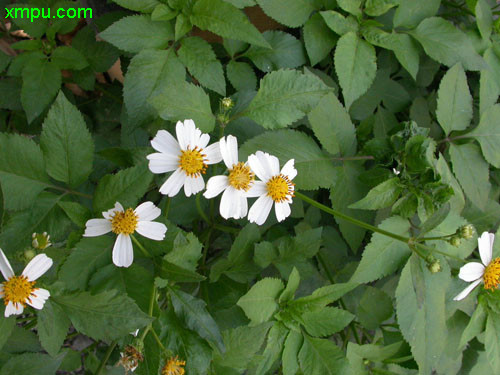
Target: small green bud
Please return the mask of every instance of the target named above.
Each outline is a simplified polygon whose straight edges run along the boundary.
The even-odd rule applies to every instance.
[[[52,245],[50,241],[50,235],[46,234],[48,233],[46,232],[41,233],[43,234],[33,233],[32,238],[32,244],[33,248],[41,250],[43,250]]]
[[[461,243],[461,238],[458,236],[454,236],[450,238],[449,242],[452,246],[457,247],[459,247]]]
[[[473,236],[474,232],[474,228],[472,225],[468,224],[469,225],[465,225],[459,228],[459,235],[464,239],[471,239]]]
[[[438,259],[436,259],[436,260],[432,262],[427,264],[427,267],[431,273],[436,273],[440,272],[442,268],[441,267],[440,263]]]
[[[226,111],[227,111],[233,108],[234,104],[233,100],[231,98],[227,97],[226,97],[221,100],[221,102],[222,108]]]
[[[24,250],[24,258],[26,262],[28,262],[30,261],[37,255],[35,250],[33,249],[29,248]]]

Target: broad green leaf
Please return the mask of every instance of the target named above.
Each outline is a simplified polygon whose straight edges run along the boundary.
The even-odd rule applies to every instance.
[[[299,369],[298,355],[303,343],[303,338],[302,334],[291,329],[284,343],[282,358],[283,375],[295,375]]]
[[[268,74],[261,80],[259,89],[257,94],[246,109],[238,115],[248,117],[267,129],[276,129],[286,127],[298,120],[308,113],[311,109],[315,107],[321,98],[331,90],[327,85],[322,82],[319,78],[311,74],[304,74],[294,70],[279,70]]]
[[[253,285],[247,293],[238,300],[237,305],[243,309],[246,315],[251,321],[252,326],[268,321],[278,308],[277,299],[284,287],[283,283],[280,279],[272,278],[264,278]]]
[[[51,56],[51,60],[55,65],[61,69],[66,69],[79,70],[83,69],[89,65],[85,58],[85,56],[75,48],[67,46],[56,47]]]
[[[329,285],[316,289],[311,295],[299,298],[289,302],[289,306],[299,313],[302,313],[308,311],[317,311],[323,309],[327,305],[337,300],[347,293],[348,293],[358,286],[359,284],[352,282],[342,283]]]
[[[16,17],[8,17],[9,21],[13,22],[22,30],[28,34],[33,38],[41,38],[45,32],[47,28],[48,24],[48,19],[43,17],[35,18],[37,9],[39,11],[41,10],[35,6],[30,4],[29,5],[27,0],[26,3],[18,3],[9,7],[7,2],[1,3],[7,8],[15,9],[11,12]],[[47,13],[47,8],[43,10]]]
[[[190,18],[192,24],[203,30],[208,30],[225,38],[229,38],[243,41],[264,47],[271,47],[257,29],[250,22],[244,13],[233,5],[222,0],[199,0],[194,4]]]
[[[160,276],[169,280],[173,282],[198,282],[202,281],[206,279],[205,277],[195,272],[181,267],[172,263],[163,260],[160,267],[159,272]]]
[[[326,24],[324,20],[319,13],[314,15],[304,24],[303,28],[304,44],[312,66],[317,64],[327,56],[337,42],[337,37]]]
[[[467,135],[475,138],[479,143],[483,154],[486,160],[492,165],[497,168],[500,168],[500,128],[499,124],[500,116],[500,104],[496,104],[488,108],[482,115],[478,126],[469,133]]]
[[[300,276],[298,270],[294,267],[291,273],[290,273],[288,281],[285,289],[281,294],[279,298],[280,303],[284,302],[288,302],[288,301],[293,299],[300,282]]]
[[[114,175],[106,175],[100,181],[95,191],[93,201],[93,210],[99,213],[113,208],[116,202],[121,203],[125,209],[130,208],[134,208],[140,198],[144,196],[152,180],[153,176],[149,171],[146,164],[141,164],[134,167],[122,170]]]
[[[258,150],[264,151],[274,155],[280,159],[281,165],[283,165],[289,160],[293,158],[295,167],[298,172],[297,176],[293,181],[299,189],[310,190],[316,189],[319,187],[329,188],[335,180],[335,169],[326,153],[323,152],[311,138],[304,133],[293,130],[279,130],[281,131],[265,132],[260,135],[255,137],[244,143],[240,149],[240,157],[244,158]],[[291,149],[290,145],[295,145]]]
[[[378,233],[374,233],[369,244],[365,248],[361,261],[355,272],[351,278],[350,282],[367,283],[391,274],[397,270],[406,260],[411,253],[408,245],[403,242],[387,236]],[[383,221],[378,227],[382,229],[398,235],[408,237],[410,227],[410,223],[406,220],[398,216],[394,216]]]
[[[182,39],[181,46],[177,52],[180,60],[187,68],[191,75],[199,81],[201,85],[218,93],[223,96],[225,95],[226,87],[222,66],[212,49],[209,43],[199,37],[188,37]]]
[[[487,313],[483,303],[478,303],[476,308],[473,313],[467,326],[463,332],[459,344],[459,348],[463,348],[467,343],[480,334],[484,331],[487,318]]]
[[[96,41],[95,32],[93,28],[89,25],[80,30],[72,40],[72,47],[78,50],[82,54],[84,55],[93,71],[98,72],[103,72],[108,70],[119,57],[119,50],[112,45],[103,41]],[[75,77],[75,72],[72,73]]]
[[[77,225],[82,228],[85,227],[86,221],[91,218],[91,211],[86,207],[78,203],[69,201],[59,201],[58,204],[63,210],[70,219]]]
[[[50,375],[54,375],[59,367],[63,359],[63,355],[53,358],[46,354],[36,353],[25,353],[19,355],[13,356],[4,364],[0,371],[0,375]]]
[[[448,216],[450,212],[450,204],[446,203],[441,206],[432,216],[420,225],[420,234],[416,237],[423,237],[424,234],[435,228],[441,224]]]
[[[470,199],[472,203],[482,210],[485,208],[490,190],[491,186],[489,179],[489,169],[488,165],[484,160],[480,152],[479,147],[474,144],[468,144],[460,145],[450,144],[450,155],[454,174],[462,187],[466,196]]]
[[[430,17],[422,21],[415,30],[411,31],[411,35],[421,43],[425,51],[430,57],[439,62],[450,67],[454,66],[459,61],[466,70],[480,70],[487,67],[486,63],[476,52],[468,36],[454,26],[451,22],[439,17]]]
[[[372,344],[359,345],[352,342],[348,343],[346,356],[349,361],[350,366],[348,374],[351,375],[368,375],[369,373],[365,364],[367,359],[368,360],[376,363],[375,366],[382,362],[391,358],[397,357],[398,352],[400,353],[403,346],[403,341],[397,341],[392,344],[384,346]],[[411,370],[401,367],[389,367],[390,370],[397,371],[393,374],[416,375],[418,370]]]
[[[70,325],[70,321],[60,306],[54,303],[49,299],[38,313],[37,328],[39,338],[44,349],[54,358],[60,350],[68,332]]]
[[[167,254],[164,259],[185,269],[192,271],[196,271],[198,261],[202,255],[202,245],[193,233],[188,233],[185,237],[182,233],[178,233],[175,239],[172,251]]]
[[[299,354],[300,367],[303,373],[311,375],[334,375],[342,373],[347,364],[342,350],[332,341],[325,339],[312,338],[305,334],[303,344]]]
[[[355,16],[361,16],[361,10],[362,0],[337,0],[338,6],[347,12],[354,15]]]
[[[479,93],[480,101],[480,117],[484,114],[487,109],[496,104],[500,93],[500,59],[494,51],[493,48],[489,48],[484,52],[483,57],[490,68],[481,70],[480,81],[480,89]]]
[[[167,50],[143,50],[132,58],[124,80],[123,93],[124,102],[131,121],[140,124],[149,119],[152,119],[157,116],[157,112],[148,100],[157,90],[168,87],[174,82],[183,82],[185,78],[185,69],[176,56],[174,50],[170,48]]]
[[[364,8],[364,12],[370,16],[376,17],[386,13],[390,9],[400,4],[400,2],[396,0],[367,0]]]
[[[154,7],[154,8],[151,14],[151,17],[153,21],[159,21],[161,20],[168,21],[176,17],[177,16],[177,12],[169,7],[168,5],[160,3]]]
[[[209,97],[202,88],[193,84],[184,81],[171,83],[156,95],[150,98],[150,102],[156,109],[161,117],[166,120],[173,121],[183,121],[186,119],[192,119],[200,130],[205,133],[212,131],[215,125],[215,118],[211,110]]]
[[[338,42],[335,53],[335,68],[342,91],[346,108],[349,109],[352,103],[367,91],[372,84],[376,74],[377,67],[375,49],[369,44],[360,38],[353,32],[348,32],[341,37]]]
[[[457,64],[447,71],[441,82],[438,92],[436,115],[439,123],[447,136],[452,130],[465,130],[469,125],[472,118],[472,99],[467,82],[467,78],[460,64]]]
[[[324,148],[331,154],[336,154],[340,152],[343,155],[347,156],[355,154],[357,141],[356,140],[355,128],[348,113],[333,93],[329,93],[323,97],[315,108],[309,113],[308,118],[315,135],[319,140]]]
[[[36,60],[31,62],[22,70],[23,83],[21,93],[21,101],[27,117],[29,124],[42,113],[51,102],[59,90],[61,85],[61,73],[58,67],[52,62],[45,60]]]
[[[439,154],[439,157],[435,163],[436,172],[437,171],[441,177],[443,182],[451,186],[454,192],[454,196],[449,200],[451,207],[452,211],[457,212],[461,212],[465,205],[465,198],[461,187],[451,171],[449,166],[442,154]]]
[[[298,27],[304,24],[308,19],[310,15],[315,9],[311,0],[302,0],[298,1],[294,0],[256,0],[258,4],[268,16],[276,20],[280,23],[289,27]]]
[[[245,52],[244,56],[248,57],[255,65],[259,69],[264,72],[268,72],[284,68],[295,68],[305,64],[306,60],[302,43],[293,36],[281,31],[275,30],[273,31],[267,31],[263,33],[264,38],[266,39],[271,47],[271,49],[258,46],[252,46]]]
[[[485,347],[488,360],[493,371],[494,374],[500,371],[500,317],[495,313],[489,313],[486,323],[485,338]]]
[[[37,335],[31,331],[16,325],[13,330],[5,345],[4,345],[2,353],[9,353],[13,354],[25,352],[38,352],[43,350],[38,339]]]
[[[319,13],[324,20],[327,26],[337,34],[342,36],[349,32],[358,32],[359,26],[355,19],[351,17],[346,17],[341,14],[337,12],[332,10],[324,11]]]
[[[451,279],[449,268],[445,260],[441,259],[442,271],[434,274],[429,271],[424,261],[414,254],[407,263],[402,272],[396,292],[397,320],[404,338],[411,346],[413,355],[419,367],[419,373],[428,375],[432,373],[442,352],[445,348],[447,331],[445,311],[446,291]]]
[[[3,78],[0,82],[0,109],[17,110],[22,110],[21,98],[22,80],[17,78]]]
[[[45,171],[45,164],[44,157],[38,145],[32,140],[21,135],[0,133],[0,182],[2,186],[3,196],[9,198],[4,200],[4,205],[6,209],[23,209],[32,205],[37,195],[49,185],[49,177]]]
[[[399,197],[404,188],[400,184],[399,177],[395,177],[381,183],[370,190],[366,196],[361,200],[355,203],[350,205],[349,208],[354,209],[364,209],[375,210],[388,207],[392,205]]]
[[[424,0],[420,1],[406,0],[399,0],[399,5],[394,16],[394,27],[399,27],[401,26],[409,28],[414,28],[423,20],[429,17],[436,15],[440,6],[441,0]]]
[[[359,301],[359,305],[357,307],[356,314],[363,326],[373,330],[378,328],[381,323],[390,318],[393,314],[393,305],[392,300],[383,290],[368,286]]]
[[[4,318],[6,317],[2,316],[0,318],[0,349],[3,349],[2,348],[9,338],[16,324],[16,320],[14,316],[8,317],[10,318]]]
[[[123,18],[114,23],[105,30],[99,34],[104,40],[127,52],[139,52],[145,49],[164,49],[170,41],[174,39],[174,32],[171,23],[167,21],[152,21],[150,16],[142,15],[131,15]]]
[[[227,77],[234,88],[238,91],[251,90],[255,90],[257,85],[257,78],[253,69],[248,63],[244,62],[239,62],[232,60],[227,64],[226,69]]]
[[[66,183],[73,188],[81,185],[92,171],[94,147],[93,141],[90,133],[81,114],[75,106],[68,101],[61,91],[50,110],[43,124],[43,128],[40,138],[40,144],[46,160],[46,168],[49,175],[55,179]]]
[[[138,11],[144,13],[151,13],[155,7],[161,4],[162,3],[157,0],[114,0],[112,1],[123,7],[134,11]]]
[[[320,337],[330,336],[330,335],[343,329],[354,319],[354,315],[349,312],[348,311],[332,307],[324,307],[323,309],[315,311],[308,311],[301,315],[301,322],[306,330],[311,336]]]
[[[489,40],[492,30],[493,20],[493,16],[491,8],[489,3],[485,0],[478,0],[476,4],[475,9],[476,21],[481,35],[484,40]]]
[[[55,303],[61,307],[67,314],[76,330],[96,340],[116,340],[136,330],[144,327],[153,320],[146,314],[140,310],[133,300],[123,294],[119,294],[112,290],[93,295],[87,292],[80,292],[72,294],[51,297]]]

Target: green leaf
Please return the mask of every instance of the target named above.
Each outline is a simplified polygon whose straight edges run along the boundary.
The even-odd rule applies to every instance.
[[[54,375],[59,367],[63,359],[63,355],[52,359],[48,354],[32,353],[25,353],[19,355],[13,356],[4,364],[0,371],[0,375],[34,375],[32,374],[41,375]]]
[[[0,318],[0,349],[3,349],[2,348],[9,338],[16,324],[16,320],[14,316],[8,317],[10,318],[4,318],[6,317],[2,316]]]
[[[354,209],[364,209],[375,210],[388,207],[392,205],[399,197],[404,188],[400,184],[398,177],[394,177],[381,183],[370,190],[365,198],[355,203],[350,205],[349,208]]]
[[[150,17],[145,15],[131,15],[123,18],[114,23],[105,30],[99,34],[101,38],[121,49],[128,52],[139,52],[144,49],[164,49],[170,41],[174,39],[174,32],[171,23],[167,21],[152,21]]]
[[[298,27],[304,24],[308,19],[310,15],[314,10],[313,4],[311,0],[302,0],[298,1],[294,0],[257,0],[258,4],[268,16],[276,20],[280,23],[289,27]]]
[[[450,22],[439,17],[430,17],[422,21],[414,31],[411,31],[411,35],[421,43],[425,51],[430,57],[439,62],[450,67],[454,66],[456,63],[460,62],[466,70],[480,70],[486,68],[487,66],[483,59],[476,52],[469,38],[463,32],[458,29]]]
[[[267,339],[266,346],[262,355],[259,359],[258,365],[255,371],[255,375],[261,375],[268,374],[273,365],[279,358],[282,352],[284,342],[287,335],[289,331],[284,325],[278,322],[273,325],[269,332]]]
[[[263,33],[264,38],[266,39],[271,47],[271,49],[258,46],[252,46],[245,52],[244,56],[248,57],[255,65],[259,69],[264,72],[268,72],[284,68],[295,68],[305,64],[306,62],[304,51],[302,43],[290,34],[280,31],[274,30],[276,31],[267,31]]]
[[[53,357],[55,357],[59,351],[66,337],[70,325],[70,321],[60,306],[56,305],[50,299],[44,304],[43,309],[38,312],[37,329],[41,344],[46,351]]]
[[[69,201],[61,201],[57,203],[63,210],[70,219],[77,225],[82,228],[85,227],[86,221],[91,218],[91,214],[90,210],[86,207],[78,203]]]
[[[188,233],[185,237],[182,233],[178,233],[174,241],[173,250],[166,255],[164,259],[185,269],[195,272],[197,267],[197,262],[202,256],[202,245],[193,233]]]
[[[175,312],[178,317],[183,320],[188,328],[196,332],[210,343],[213,347],[218,349],[221,352],[225,352],[225,347],[218,326],[206,309],[206,304],[203,300],[196,298],[189,294],[183,292],[177,288],[169,287],[169,290]]]
[[[138,306],[129,297],[112,290],[93,295],[88,292],[81,292],[69,295],[56,296],[52,297],[54,302],[60,306],[67,314],[76,330],[96,340],[115,340],[123,337],[139,328],[143,328],[153,320],[146,314],[140,310]]]
[[[96,41],[94,29],[90,26],[86,26],[78,32],[72,40],[72,47],[78,50],[82,54],[84,55],[93,71],[98,72],[104,72],[108,70],[119,57],[119,50],[112,45],[103,41]]]
[[[283,283],[280,279],[272,278],[264,278],[253,285],[247,293],[238,300],[237,305],[243,309],[246,315],[251,321],[252,326],[268,321],[278,308],[277,299],[284,287]]]
[[[314,66],[326,57],[335,45],[337,41],[337,37],[329,28],[320,14],[315,14],[303,25],[303,32],[305,47],[308,55],[311,62],[311,66]]]
[[[500,129],[499,125],[500,105],[496,104],[487,109],[482,115],[478,126],[469,133],[467,135],[475,138],[479,143],[483,154],[486,160],[492,165],[497,168],[500,168]]]
[[[1,51],[0,54],[0,72],[3,72],[8,66],[12,60],[14,58],[11,56],[6,54],[5,52]]]
[[[182,13],[177,16],[175,24],[175,41],[178,41],[190,31],[193,27],[192,23],[190,21],[189,17]]]
[[[55,65],[61,69],[70,69],[79,70],[83,69],[89,65],[85,58],[83,54],[76,49],[72,47],[66,46],[60,46],[53,51],[51,55],[51,60]]]
[[[420,234],[416,237],[422,237],[426,233],[440,225],[448,216],[450,212],[450,204],[446,203],[441,206],[432,216],[420,225]]]
[[[36,10],[40,11],[40,9],[35,6],[24,3],[18,3],[7,8],[7,3],[2,3],[5,5],[5,9],[9,8],[14,9],[12,13],[17,17],[9,17],[9,21],[13,21],[19,28],[28,34],[33,38],[41,38],[45,32],[47,28],[48,24],[48,19],[42,17],[38,18],[35,18]],[[47,13],[47,8],[43,10]]]
[[[190,19],[192,24],[197,26],[203,30],[208,30],[225,38],[229,38],[243,41],[264,47],[271,47],[257,29],[250,22],[243,12],[233,5],[221,0],[198,0],[193,7]]]
[[[257,85],[257,78],[253,69],[248,63],[231,60],[227,65],[226,68],[227,77],[233,86],[237,91],[250,90],[255,90]]]
[[[348,32],[339,39],[335,53],[335,68],[342,91],[346,108],[349,109],[352,103],[362,95],[369,89],[375,78],[377,67],[375,49],[369,44],[361,39],[353,32]]]
[[[364,12],[370,16],[376,17],[384,14],[390,9],[400,4],[400,2],[395,0],[367,0],[364,8]]]
[[[486,323],[485,340],[485,345],[487,357],[494,374],[500,371],[500,317],[494,313],[489,313]]]
[[[59,90],[61,85],[61,73],[58,67],[52,62],[45,60],[33,60],[22,70],[23,83],[21,93],[21,101],[27,117],[29,124],[43,112],[53,99]]]
[[[112,1],[123,7],[131,10],[140,12],[145,13],[151,13],[155,7],[161,4],[158,0],[114,0]]]
[[[141,164],[134,167],[122,170],[114,175],[106,175],[100,181],[95,191],[93,201],[93,210],[96,212],[106,211],[114,207],[116,202],[120,202],[126,210],[129,207],[134,208],[138,201],[147,191],[152,180],[153,176],[149,171],[146,164]]]
[[[337,34],[342,36],[349,32],[357,32],[359,28],[357,21],[352,17],[346,17],[341,14],[337,12],[332,10],[324,11],[319,13],[324,20],[327,26]]]
[[[0,82],[0,109],[17,110],[23,110],[20,98],[21,96],[22,80],[17,78],[3,78]]]
[[[487,313],[483,303],[478,303],[476,308],[473,313],[467,326],[463,332],[459,344],[459,348],[464,348],[467,343],[480,334],[484,331],[487,317]]]
[[[45,171],[45,163],[43,155],[38,145],[32,140],[17,134],[10,134],[0,133],[0,180],[4,197],[9,197],[9,199],[4,199],[4,205],[6,209],[23,209],[32,205],[37,195],[48,186],[49,181],[49,177]]]
[[[491,47],[484,52],[483,57],[490,68],[481,70],[479,95],[480,99],[480,115],[482,116],[488,108],[495,105],[500,94],[500,59]]]
[[[378,233],[374,233],[370,242],[365,249],[360,264],[351,278],[350,282],[367,283],[391,274],[397,270],[406,260],[411,253],[408,245],[403,242],[387,236]],[[383,221],[378,227],[382,229],[401,236],[409,236],[410,223],[406,220],[398,216],[394,216]]]
[[[209,97],[201,87],[183,81],[181,82],[175,82],[169,85],[156,95],[151,97],[150,102],[156,109],[161,117],[166,120],[173,121],[183,121],[186,119],[192,119],[200,130],[205,133],[211,132],[215,125],[215,118],[211,110]]]
[[[338,6],[345,11],[353,15],[360,17],[361,15],[361,10],[362,0],[337,0]]]
[[[73,188],[81,185],[92,171],[94,146],[91,135],[87,128],[83,117],[76,107],[69,102],[61,91],[50,110],[43,124],[43,129],[40,138],[40,144],[46,160],[46,168],[49,175],[55,179],[66,183]]]
[[[159,3],[158,6],[157,4],[151,14],[151,17],[153,21],[168,21],[176,17],[177,16],[177,12],[169,7],[168,5]]]
[[[355,128],[348,113],[333,93],[329,93],[322,98],[316,107],[309,113],[308,118],[315,135],[318,138],[322,145],[329,153],[334,154],[340,153],[345,156],[354,155],[356,150],[356,139]]]
[[[327,305],[337,300],[347,293],[348,293],[358,286],[359,284],[352,282],[340,283],[326,286],[316,289],[311,295],[299,298],[289,302],[289,306],[296,311],[300,313],[308,311],[317,311],[323,309]]]
[[[291,329],[285,341],[283,351],[282,357],[283,375],[295,375],[299,369],[298,355],[303,343],[303,338],[302,334]]]
[[[465,130],[469,125],[472,118],[472,99],[467,82],[467,78],[460,64],[456,64],[447,72],[441,81],[438,92],[436,115],[439,123],[447,136],[452,130]]]
[[[481,35],[484,40],[489,40],[492,30],[493,20],[493,16],[491,8],[489,3],[485,0],[478,0],[476,4],[475,9],[476,21]]]
[[[174,82],[183,82],[185,79],[185,69],[180,62],[172,48],[165,50],[144,50],[133,57],[128,68],[124,81],[123,92],[123,97],[126,108],[131,121],[140,124],[157,116],[157,112],[148,100],[151,97],[159,90],[163,88],[168,87]]]
[[[261,150],[272,154],[279,158],[282,165],[290,159],[295,159],[294,165],[298,172],[297,176],[293,181],[299,189],[310,190],[316,189],[320,187],[330,187],[335,177],[335,169],[326,153],[323,152],[311,138],[304,133],[293,130],[279,130],[281,131],[265,132],[255,137],[244,143],[240,149],[240,153],[242,158],[246,157],[257,150]],[[290,145],[295,145],[291,149]]]
[[[394,27],[398,27],[402,26],[408,28],[414,28],[423,20],[429,17],[436,15],[440,6],[441,0],[424,0],[420,1],[406,0],[399,0],[399,6],[396,11],[394,17]]]
[[[298,270],[294,267],[291,272],[289,276],[287,284],[285,289],[281,294],[279,298],[279,302],[281,303],[283,302],[287,302],[293,299],[300,282],[300,276]]]
[[[309,311],[302,314],[301,319],[305,329],[311,335],[317,337],[322,337],[329,336],[343,329],[354,319],[354,315],[349,312],[348,311],[332,307],[324,307],[323,309],[315,311]]]
[[[383,291],[373,287],[368,286],[362,296],[357,307],[356,315],[357,315],[362,325],[367,328],[372,330],[377,329],[382,322],[390,318],[393,313],[393,307],[391,298]]]
[[[198,282],[202,281],[206,279],[205,277],[193,271],[188,270],[172,263],[163,260],[159,272],[160,276],[166,278],[170,281],[175,282]]]
[[[342,350],[331,340],[314,338],[305,335],[303,344],[299,354],[300,367],[303,373],[311,375],[335,375],[341,373],[346,365],[347,364]]]
[[[311,109],[315,107],[321,98],[330,91],[330,88],[326,85],[317,77],[311,74],[303,74],[294,70],[279,70],[268,74],[261,80],[259,89],[257,94],[246,109],[238,115],[250,118],[267,129],[275,129],[287,127],[292,123],[307,114]]]
[[[474,144],[468,144],[460,145],[450,144],[450,155],[454,173],[464,191],[466,196],[470,199],[472,203],[482,210],[485,208],[490,190],[491,186],[489,179],[489,170],[488,165],[483,158],[478,147]]]

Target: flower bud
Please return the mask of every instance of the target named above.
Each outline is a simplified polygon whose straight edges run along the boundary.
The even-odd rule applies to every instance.
[[[474,232],[474,228],[472,225],[468,224],[469,225],[465,225],[459,228],[459,233],[462,239],[471,239],[473,236]]]
[[[37,255],[35,250],[29,248],[24,250],[24,258],[26,262],[28,262],[30,261]]]
[[[440,263],[438,259],[437,259],[432,262],[427,264],[427,267],[431,273],[436,273],[440,272],[442,268],[441,267]]]
[[[231,98],[227,97],[226,97],[221,100],[221,105],[224,110],[227,111],[233,108],[234,104],[233,100]]]
[[[452,246],[457,247],[459,247],[461,243],[461,238],[458,236],[454,236],[450,238],[449,242]]]
[[[43,234],[33,233],[32,238],[32,247],[36,249],[43,250],[52,245],[50,241],[50,235],[46,234],[48,233],[46,232],[41,233]]]

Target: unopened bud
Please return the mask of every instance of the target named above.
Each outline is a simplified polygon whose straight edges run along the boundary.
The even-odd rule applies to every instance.
[[[50,241],[50,235],[46,234],[48,233],[46,232],[41,233],[43,234],[33,233],[32,238],[32,247],[36,249],[43,250],[52,245]]]
[[[427,264],[427,267],[431,273],[437,273],[441,271],[441,267],[440,263],[438,259],[437,259],[432,262]]]
[[[459,232],[460,236],[464,239],[471,239],[473,236],[474,232],[474,228],[472,225],[468,224],[461,227],[460,226]]]
[[[461,238],[457,236],[454,236],[450,238],[449,242],[452,246],[457,247],[459,247],[461,243]]]
[[[232,109],[234,105],[234,103],[232,99],[228,97],[226,97],[221,100],[221,102],[222,108],[227,111],[228,110]]]
[[[24,252],[24,258],[26,262],[28,262],[30,261],[37,255],[35,250],[31,249],[25,249]]]

